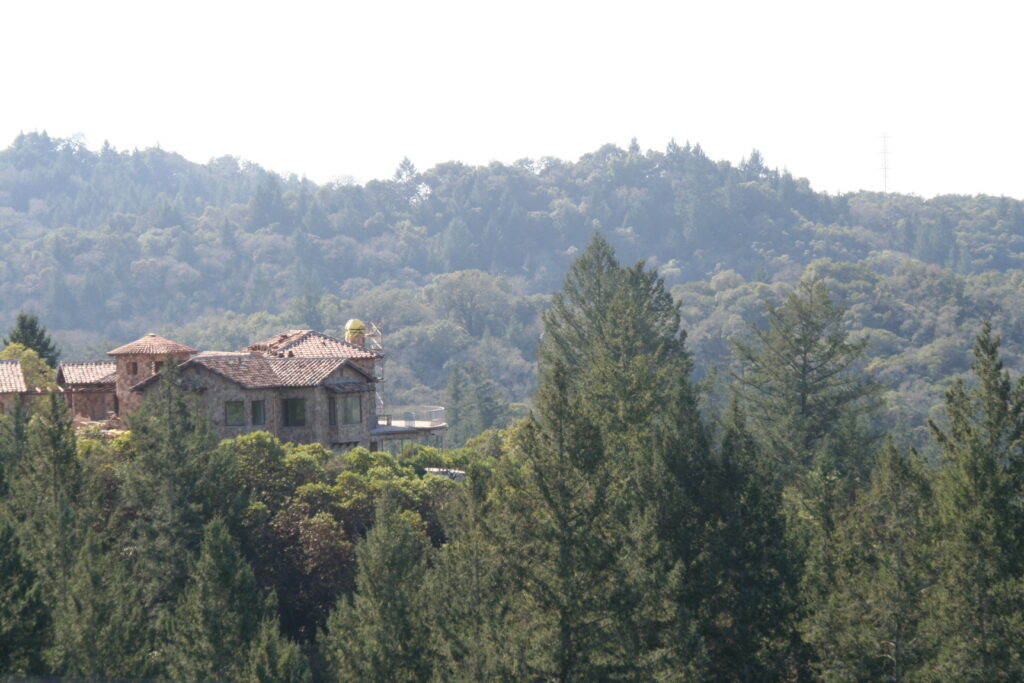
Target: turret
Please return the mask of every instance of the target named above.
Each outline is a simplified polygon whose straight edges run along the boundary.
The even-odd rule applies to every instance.
[[[197,350],[151,333],[143,337],[130,343],[109,351],[108,355],[114,356],[116,363],[116,394],[121,415],[133,412],[138,409],[141,402],[141,394],[131,392],[131,388],[160,371],[168,356],[177,363],[186,360]]]

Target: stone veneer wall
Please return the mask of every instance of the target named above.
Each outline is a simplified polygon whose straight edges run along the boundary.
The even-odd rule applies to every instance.
[[[87,388],[83,390],[65,389],[65,398],[73,416],[79,416],[98,421],[108,419],[112,414],[117,415],[116,394],[113,388],[108,390]]]
[[[181,378],[204,388],[200,395],[200,400],[220,439],[232,438],[256,431],[268,431],[284,442],[307,443],[321,443],[327,446],[356,443],[370,447],[370,429],[376,423],[374,395],[372,391],[360,392],[363,421],[356,425],[340,425],[342,394],[337,394],[322,386],[294,388],[247,389],[211,371],[192,366],[182,369]],[[302,427],[287,427],[283,425],[283,401],[290,398],[306,399],[306,425]],[[225,404],[229,401],[244,401],[245,426],[229,426],[225,424]],[[252,401],[264,400],[266,424],[252,425]],[[349,368],[341,368],[329,377],[328,381],[352,380],[365,381],[363,377]],[[333,426],[329,424],[328,408],[330,396],[335,396],[339,423]],[[143,392],[136,392],[137,402],[141,403]],[[149,385],[144,393],[155,390],[155,385]]]
[[[116,394],[121,415],[133,413],[140,407],[142,399],[142,393],[130,391],[131,387],[139,383],[155,374],[155,364],[166,361],[169,354],[135,354],[131,355],[116,355]],[[189,354],[185,352],[170,355],[175,360],[181,362],[189,358]],[[137,363],[137,374],[128,373],[132,362]]]

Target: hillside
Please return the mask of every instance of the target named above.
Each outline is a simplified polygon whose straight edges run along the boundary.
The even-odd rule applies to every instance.
[[[1021,370],[1024,311],[1020,301],[1024,244],[1024,208],[1019,200],[982,196],[917,197],[863,192],[836,196],[814,191],[808,181],[769,168],[756,152],[738,166],[708,158],[698,146],[670,144],[663,152],[606,146],[573,162],[548,158],[477,167],[451,162],[420,172],[406,159],[390,181],[319,185],[228,157],[198,165],[164,149],[92,151],[71,141],[31,133],[19,136],[0,156],[0,318],[11,320],[22,307],[39,313],[72,358],[98,356],[113,344],[153,329],[195,346],[236,348],[282,328],[309,326],[337,332],[351,315],[383,320],[388,332],[389,386],[394,402],[443,401],[450,368],[467,363],[484,369],[506,401],[524,401],[532,391],[540,313],[578,250],[600,229],[625,263],[642,259],[656,268],[683,304],[684,322],[701,377],[712,365],[727,363],[731,338],[762,318],[765,302],[778,302],[808,267],[824,277],[849,308],[849,325],[872,336],[871,366],[890,388],[891,418],[917,426],[936,403],[951,375],[966,371],[971,339],[985,317],[1003,334],[1007,366]]]

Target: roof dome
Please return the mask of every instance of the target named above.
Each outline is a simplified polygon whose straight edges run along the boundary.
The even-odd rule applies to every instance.
[[[353,319],[348,320],[345,326],[346,333],[365,333],[365,324],[361,320],[353,318]]]
[[[149,333],[139,339],[112,350],[107,355],[150,355],[187,354],[196,353],[195,349],[164,338],[153,333]]]

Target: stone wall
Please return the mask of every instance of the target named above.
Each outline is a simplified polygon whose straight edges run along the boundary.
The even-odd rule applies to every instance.
[[[120,354],[115,356],[116,362],[116,395],[122,415],[133,413],[141,406],[142,393],[129,391],[132,387],[154,375],[168,358],[168,354]],[[180,353],[169,356],[180,362],[188,359],[189,353]]]
[[[183,367],[180,378],[189,384],[203,388],[199,395],[203,406],[213,425],[215,432],[221,440],[257,431],[268,431],[284,442],[307,443],[321,443],[328,447],[356,444],[370,447],[369,429],[376,423],[374,395],[373,390],[352,394],[360,397],[363,422],[355,425],[341,425],[341,407],[343,394],[332,392],[324,386],[294,388],[246,389],[231,381],[200,366]],[[305,399],[305,425],[301,427],[284,426],[283,404],[286,399]],[[235,426],[226,424],[226,404],[231,401],[243,401],[244,425]],[[353,380],[362,382],[366,379],[350,368],[343,367],[331,374],[327,381]],[[252,423],[254,401],[264,401],[265,424],[257,425]],[[328,411],[330,397],[335,397],[338,424],[331,426]],[[143,394],[155,390],[155,384],[146,388],[145,392],[137,392],[136,401],[141,402]]]
[[[115,391],[112,387],[108,389],[95,389],[91,388],[79,389],[65,389],[64,396],[72,416],[78,416],[97,421],[105,420],[118,413],[118,403]]]

